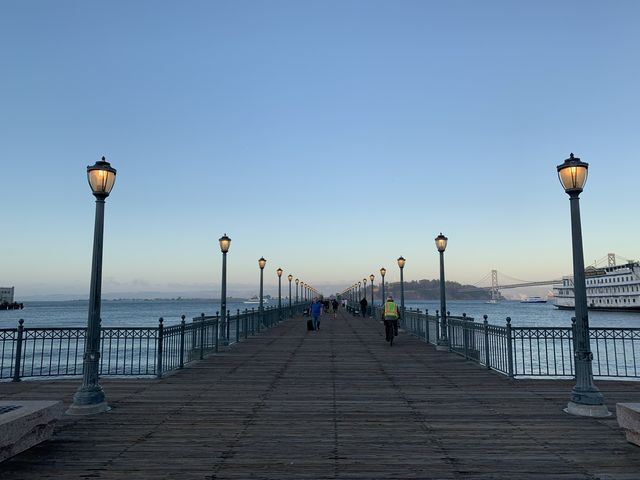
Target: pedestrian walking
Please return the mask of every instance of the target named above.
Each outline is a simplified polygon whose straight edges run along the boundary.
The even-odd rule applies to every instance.
[[[323,306],[322,302],[318,298],[314,298],[312,303],[310,306],[310,312],[312,319],[314,331],[319,331],[320,323],[320,317],[322,312]]]
[[[366,317],[367,312],[367,308],[368,304],[366,297],[363,297],[360,301],[361,312],[363,317]]]

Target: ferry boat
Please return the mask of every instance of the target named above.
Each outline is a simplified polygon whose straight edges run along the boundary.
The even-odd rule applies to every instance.
[[[243,303],[246,304],[259,304],[260,302],[260,301],[259,297],[255,296],[254,296],[249,299],[244,301]],[[263,304],[267,303],[268,301],[268,299],[263,297]]]
[[[585,268],[587,299],[588,309],[599,310],[640,311],[640,264],[634,260],[622,265],[611,265],[599,268],[592,266]],[[574,309],[575,305],[573,276],[565,276],[562,280],[562,284],[553,286],[555,299],[554,304],[558,309]]]
[[[541,297],[537,296],[530,296],[520,301],[520,303],[547,303],[547,300]]]

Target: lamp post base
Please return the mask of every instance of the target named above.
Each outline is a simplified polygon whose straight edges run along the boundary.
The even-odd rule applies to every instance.
[[[436,348],[437,351],[449,351],[449,342],[446,340],[442,341],[438,341]]]
[[[590,417],[603,418],[608,417],[612,415],[604,404],[596,405],[580,404],[570,401],[565,409],[563,409],[565,412],[573,415]]]
[[[104,412],[111,409],[108,405],[102,388],[99,385],[98,387],[82,388],[75,393],[73,403],[65,413],[68,415],[80,416],[81,415],[90,415]]]

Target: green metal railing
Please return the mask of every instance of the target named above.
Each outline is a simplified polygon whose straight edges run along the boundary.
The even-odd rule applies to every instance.
[[[170,371],[183,368],[187,364],[219,350],[221,345],[236,343],[269,328],[290,317],[301,314],[307,303],[299,303],[285,308],[271,307],[265,308],[262,314],[255,309],[227,313],[228,326],[222,324],[219,314],[208,316],[204,314],[187,322],[183,314],[180,324],[167,326],[161,317],[156,327],[101,327],[101,351],[99,370],[101,376],[160,376]],[[24,320],[20,320],[16,328],[0,329],[0,379],[11,379],[15,381],[28,377],[43,377],[74,376],[82,374],[86,334],[86,328],[77,327],[43,328],[28,328],[24,326]]]
[[[466,316],[452,316],[447,314],[447,325],[450,351],[486,367],[512,377],[574,377],[574,355],[575,319],[573,327],[516,327],[511,325],[511,320],[508,316],[504,326],[489,324],[486,314],[481,322]],[[590,341],[593,358],[592,366],[594,377],[640,378],[640,328],[612,328],[590,327]],[[401,325],[407,332],[432,344],[437,344],[440,316],[410,309],[406,311]]]

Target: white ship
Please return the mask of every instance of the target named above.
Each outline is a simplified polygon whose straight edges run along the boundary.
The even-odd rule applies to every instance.
[[[260,300],[258,296],[254,296],[249,299],[244,301],[243,303],[246,304],[259,304],[260,302]],[[263,297],[263,304],[267,303],[268,301],[268,299]]]
[[[623,265],[615,265],[615,258],[612,262],[612,254],[609,254],[609,266],[600,268],[592,266],[585,268],[587,298],[588,309],[598,310],[621,310],[625,311],[640,310],[640,262],[630,261]],[[561,285],[554,285],[554,305],[560,309],[574,309],[575,304],[573,276],[564,276]]]

